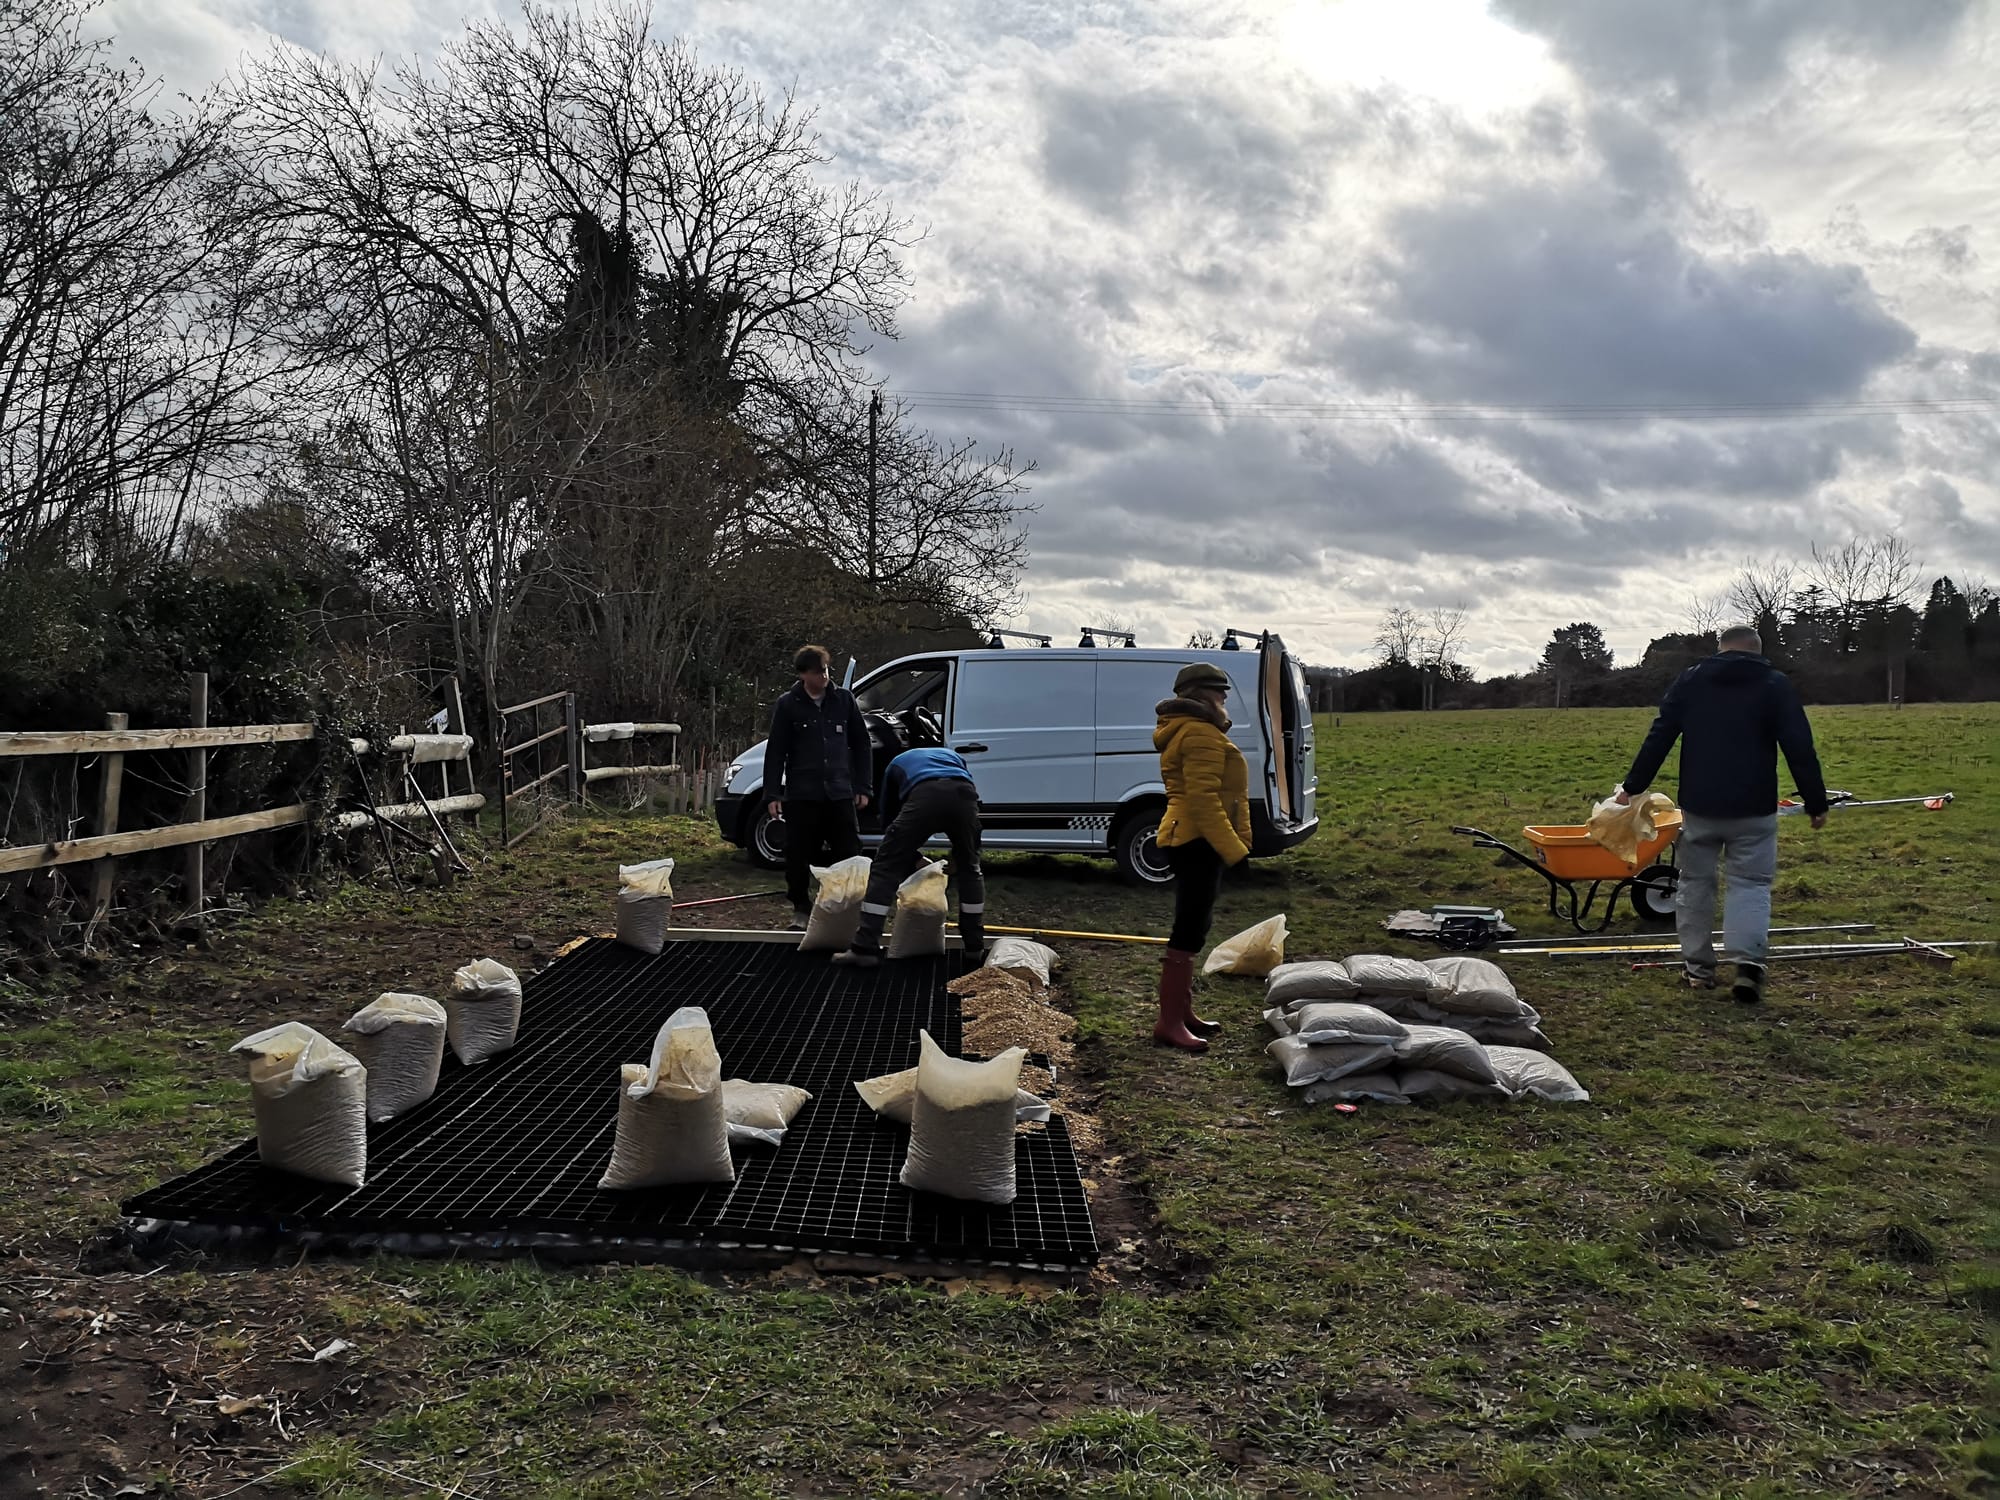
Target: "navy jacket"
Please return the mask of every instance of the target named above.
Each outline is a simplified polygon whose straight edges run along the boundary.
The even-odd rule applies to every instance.
[[[1686,811],[1711,818],[1745,818],[1775,814],[1778,802],[1776,755],[1781,747],[1808,814],[1826,812],[1828,800],[1809,724],[1792,684],[1761,655],[1730,650],[1707,659],[1685,670],[1665,694],[1652,726],[1622,784],[1634,796],[1646,790],[1678,737],[1682,744],[1678,801]]]
[[[957,752],[941,747],[921,747],[902,752],[891,760],[885,774],[879,811],[881,824],[886,828],[894,819],[904,799],[915,786],[930,780],[953,779],[973,780],[968,763]]]
[[[840,801],[861,793],[872,794],[872,751],[865,719],[852,693],[831,683],[817,704],[801,685],[794,685],[775,704],[767,744],[763,784],[764,799]]]

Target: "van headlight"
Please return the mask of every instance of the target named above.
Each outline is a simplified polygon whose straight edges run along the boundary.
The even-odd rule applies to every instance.
[[[725,786],[732,785],[742,770],[744,765],[739,761],[730,764],[727,769],[725,779]]]

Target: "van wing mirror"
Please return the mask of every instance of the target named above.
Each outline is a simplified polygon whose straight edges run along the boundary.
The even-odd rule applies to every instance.
[[[851,690],[856,666],[856,658],[849,657],[841,686],[846,690]]]

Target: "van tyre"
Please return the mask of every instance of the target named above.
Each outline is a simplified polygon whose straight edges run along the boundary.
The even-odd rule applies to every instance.
[[[779,869],[785,866],[785,827],[782,821],[773,819],[760,796],[752,816],[747,847],[751,862],[764,868]]]
[[[1113,834],[1112,850],[1121,875],[1129,884],[1145,888],[1171,887],[1174,876],[1165,851],[1158,846],[1155,837],[1161,812],[1158,804],[1131,811],[1117,824]]]

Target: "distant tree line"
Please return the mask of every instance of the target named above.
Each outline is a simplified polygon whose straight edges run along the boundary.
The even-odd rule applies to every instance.
[[[1384,612],[1373,662],[1363,669],[1309,668],[1316,707],[1337,711],[1444,708],[1634,706],[1655,704],[1680,671],[1716,651],[1718,630],[1738,622],[1756,627],[1771,661],[1789,674],[1809,703],[2000,699],[2000,596],[1984,579],[1938,574],[1923,588],[1924,571],[1900,537],[1891,535],[1814,548],[1802,563],[1773,558],[1747,567],[1721,593],[1691,598],[1681,607],[1680,629],[1654,637],[1636,662],[1617,664],[1599,626],[1583,620],[1555,628],[1534,669],[1481,680],[1458,659],[1466,636],[1463,607],[1422,617],[1402,606]]]

